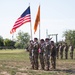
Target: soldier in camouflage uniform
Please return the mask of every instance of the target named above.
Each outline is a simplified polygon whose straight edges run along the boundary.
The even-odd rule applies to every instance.
[[[45,40],[44,53],[44,59],[46,70],[49,70],[50,66],[50,45],[49,38],[46,38]]]
[[[33,40],[30,40],[30,43],[28,49],[29,53],[29,57],[31,64],[31,68],[34,69],[34,55],[33,44]]]
[[[38,69],[38,51],[39,47],[38,40],[37,38],[34,38],[34,44],[33,48],[34,52],[34,66],[37,71]]]
[[[68,46],[66,42],[64,47],[65,55],[65,59],[68,59]]]
[[[54,44],[54,41],[51,41],[51,62],[52,68],[50,69],[56,69],[56,48]]]
[[[60,44],[56,43],[56,54],[58,60],[59,58],[59,45]]]
[[[64,45],[63,46],[61,42],[59,48],[60,54],[60,58],[63,59],[63,57]]]
[[[72,44],[69,46],[70,54],[71,59],[73,59],[73,54],[74,48]]]
[[[39,51],[38,49],[39,53],[39,56],[41,67],[42,70],[44,70],[44,39],[41,39],[39,45]]]

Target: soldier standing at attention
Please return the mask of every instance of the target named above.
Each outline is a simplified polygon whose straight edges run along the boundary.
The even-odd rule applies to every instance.
[[[48,71],[50,67],[50,45],[49,38],[46,38],[45,40],[45,44],[44,48],[45,46],[44,51],[44,59],[46,70]]]
[[[56,54],[58,60],[59,58],[59,45],[60,44],[56,43]]]
[[[74,48],[72,44],[70,44],[69,48],[70,52],[70,56],[72,60],[73,58],[73,54]]]
[[[59,48],[60,54],[60,58],[63,59],[63,55],[64,45],[63,46],[61,42]]]
[[[34,55],[33,44],[34,44],[33,40],[30,40],[29,46],[28,49],[29,53],[29,57],[31,65],[31,69],[34,69]]]
[[[52,68],[50,69],[56,69],[56,48],[54,44],[54,41],[51,41],[51,62]]]
[[[65,55],[65,59],[68,59],[68,46],[66,42],[64,47]]]
[[[38,69],[38,51],[39,47],[38,40],[37,38],[34,38],[34,47],[33,45],[34,53],[34,66],[37,71]]]
[[[41,39],[39,45],[39,49],[38,53],[39,51],[39,56],[41,67],[42,70],[44,70],[44,39]]]

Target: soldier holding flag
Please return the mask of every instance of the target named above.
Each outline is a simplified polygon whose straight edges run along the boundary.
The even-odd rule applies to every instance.
[[[39,51],[39,56],[41,67],[42,70],[44,70],[44,39],[41,39],[39,44],[39,48],[38,53]]]
[[[46,38],[45,40],[44,53],[44,59],[46,70],[48,71],[50,67],[50,45],[49,38]]]
[[[36,38],[34,38],[34,44],[33,48],[34,52],[34,66],[37,71],[38,69],[38,52],[39,46],[38,39]]]

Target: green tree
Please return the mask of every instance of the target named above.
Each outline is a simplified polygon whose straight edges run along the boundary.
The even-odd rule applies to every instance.
[[[16,49],[17,48],[19,48],[23,49],[27,47],[30,37],[28,33],[25,33],[21,31],[20,30],[17,36],[16,35],[17,40],[15,44]]]
[[[14,48],[15,42],[7,38],[4,40],[4,46],[8,48]]]
[[[69,31],[65,31],[63,34],[63,35],[65,38],[65,43],[66,41],[69,45],[70,43],[73,44],[75,47],[75,30],[67,30]]]
[[[1,35],[0,38],[0,48],[1,50],[4,45],[3,41],[4,41],[3,37]]]

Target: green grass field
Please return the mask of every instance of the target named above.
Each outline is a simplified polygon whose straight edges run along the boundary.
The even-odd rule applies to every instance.
[[[28,54],[29,53],[24,50],[0,50],[0,75],[75,75],[75,51],[74,54],[74,59],[70,59],[70,56],[69,59],[65,60],[64,58],[63,60],[59,59],[57,61],[56,70],[52,71],[54,70],[47,71],[41,70],[32,70],[31,71],[30,66],[31,68]]]

